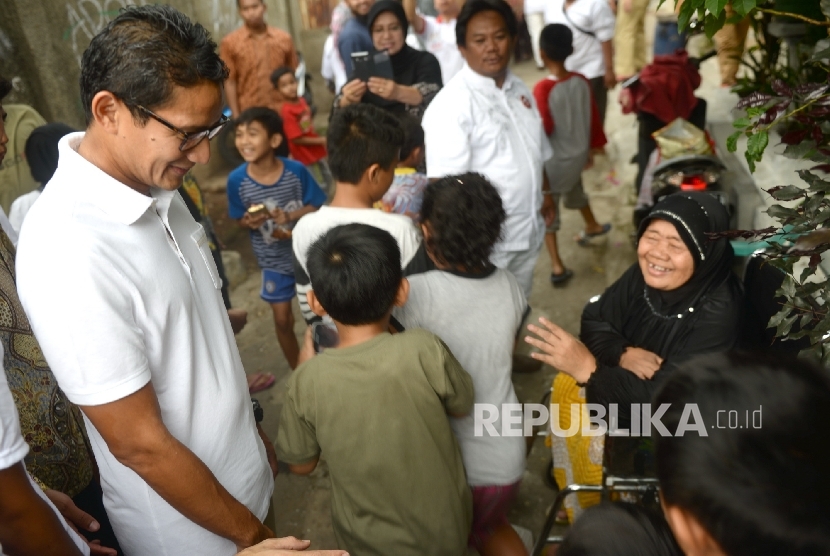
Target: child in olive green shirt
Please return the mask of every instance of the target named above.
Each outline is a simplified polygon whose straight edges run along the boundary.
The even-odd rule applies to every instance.
[[[336,324],[341,344],[302,363],[290,379],[277,439],[277,452],[295,473],[311,473],[323,452],[331,475],[333,524],[339,547],[359,556],[464,556],[472,517],[471,498],[459,449],[446,414],[461,416],[471,412],[474,396],[471,378],[439,338],[420,328],[391,336],[387,331],[392,306],[405,304],[409,283],[402,277],[398,245],[388,232],[361,223],[334,227],[310,247],[307,266],[314,288],[308,295],[310,308],[319,315],[328,314]]]

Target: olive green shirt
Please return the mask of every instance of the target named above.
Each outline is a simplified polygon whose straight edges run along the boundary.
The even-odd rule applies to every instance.
[[[361,344],[343,349],[330,349],[301,365],[290,378],[276,443],[280,459],[291,464],[306,463],[322,454],[328,464],[332,486],[333,524],[339,547],[359,556],[464,556],[472,517],[472,504],[459,449],[446,414],[467,414],[473,409],[474,393],[471,378],[438,337],[424,330],[417,329],[394,335],[385,333]]]

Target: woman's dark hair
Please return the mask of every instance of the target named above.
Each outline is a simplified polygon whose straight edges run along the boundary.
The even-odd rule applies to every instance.
[[[468,272],[481,272],[491,267],[490,257],[493,247],[501,236],[501,227],[506,217],[501,198],[494,186],[482,174],[466,173],[459,175],[447,176],[429,184],[425,190],[421,210],[421,219],[429,231],[427,246],[432,255],[440,262]]]
[[[81,95],[87,126],[92,120],[92,99],[99,91],[109,91],[125,103],[135,119],[143,124],[149,117],[136,106],[152,109],[163,105],[171,99],[174,86],[191,87],[206,81],[221,85],[228,76],[228,70],[216,52],[216,44],[202,25],[193,22],[178,10],[166,5],[128,6],[98,34],[94,37],[82,57],[80,83]]]
[[[665,518],[660,514],[638,505],[620,502],[609,502],[588,508],[572,525],[558,551],[556,556],[613,556],[626,555],[649,556],[682,556],[683,552],[678,545]]]
[[[401,257],[397,241],[387,231],[368,225],[355,223],[333,227],[312,244],[307,255],[307,268],[313,291],[320,303],[332,319],[343,324],[355,326],[379,322],[392,307],[402,279]]]
[[[657,471],[664,502],[692,514],[729,556],[780,555],[830,555],[830,378],[830,371],[793,358],[731,353],[698,356],[681,365],[656,393],[653,404],[672,404],[660,420],[674,437],[655,435]],[[687,430],[682,437],[676,434],[678,424],[702,421],[701,431]]]
[[[259,123],[266,129],[269,138],[279,134],[283,139],[278,147],[274,151],[275,155],[286,158],[290,155],[288,146],[283,127],[283,119],[273,110],[266,107],[254,107],[244,110],[234,122],[234,126],[245,125],[255,122]]]
[[[425,134],[420,122],[417,118],[407,113],[403,113],[399,115],[404,133],[404,141],[400,151],[400,160],[404,161],[411,155],[412,151],[419,147],[424,147],[425,141]]]
[[[11,82],[0,75],[0,101],[8,95],[11,91],[13,87]]]
[[[284,75],[289,74],[294,74],[294,71],[290,68],[286,66],[282,66],[274,70],[271,75],[270,80],[272,84],[275,89],[279,87],[279,81]]]
[[[466,41],[467,27],[471,19],[476,15],[482,12],[489,11],[497,12],[503,19],[507,28],[508,32],[512,38],[516,38],[518,34],[518,22],[512,9],[508,3],[503,0],[467,0],[464,4],[457,18],[455,31],[457,46],[462,47],[466,47]]]
[[[561,24],[550,24],[545,26],[541,32],[539,40],[539,46],[541,50],[551,61],[564,62],[568,56],[573,55],[573,32],[568,26]]]
[[[336,181],[357,184],[366,170],[375,163],[386,170],[392,168],[399,160],[400,151],[404,141],[404,132],[398,118],[386,110],[367,104],[355,104],[338,111],[331,119],[327,133],[328,158],[331,172]]]

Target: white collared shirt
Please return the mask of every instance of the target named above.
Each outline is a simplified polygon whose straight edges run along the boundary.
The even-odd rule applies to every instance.
[[[607,0],[577,0],[567,8],[567,18],[563,11],[565,0],[548,0],[544,9],[545,24],[558,23],[568,26],[573,31],[573,54],[566,59],[565,64],[567,70],[579,73],[590,79],[604,76],[606,68],[601,43],[613,40],[616,20]],[[574,24],[583,30],[595,33],[593,37],[577,29]]]
[[[445,85],[458,73],[465,63],[457,45],[455,29],[457,20],[445,21],[433,16],[423,15],[424,26],[423,32],[417,35],[424,43],[424,48],[435,56],[441,68],[442,76],[442,83]]]
[[[495,246],[499,251],[523,251],[538,243],[545,229],[541,214],[543,165],[553,154],[532,94],[520,79],[509,70],[501,89],[497,87],[494,80],[476,73],[466,63],[459,73],[439,92],[427,108],[422,123],[425,134],[427,172],[430,178],[476,171],[487,177],[500,193],[507,216],[503,229],[503,240]]]
[[[84,133],[67,135],[59,143],[59,168],[23,224],[16,262],[20,298],[51,369],[70,401],[79,405],[98,405],[120,400],[152,382],[166,428],[208,466],[221,485],[261,519],[265,517],[274,485],[265,451],[256,430],[244,371],[220,293],[221,282],[202,227],[194,221],[178,193],[152,188],[150,197],[141,194],[103,172],[76,152]],[[175,510],[134,472],[117,461],[96,429],[84,418],[100,471],[106,509],[123,550],[132,556],[170,556],[195,551],[202,555],[229,556],[236,553],[235,543],[206,531]]]

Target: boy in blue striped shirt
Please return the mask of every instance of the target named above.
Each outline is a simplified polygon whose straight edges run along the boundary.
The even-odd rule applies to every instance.
[[[298,342],[294,332],[294,320],[291,303],[296,291],[292,258],[291,231],[296,221],[304,215],[317,210],[326,201],[326,196],[307,169],[301,163],[287,159],[288,147],[284,137],[282,120],[278,114],[269,108],[255,107],[243,111],[235,122],[235,144],[245,162],[229,174],[227,185],[229,215],[249,230],[254,253],[262,270],[261,298],[272,306],[277,338],[291,370],[296,367],[299,350]]]

